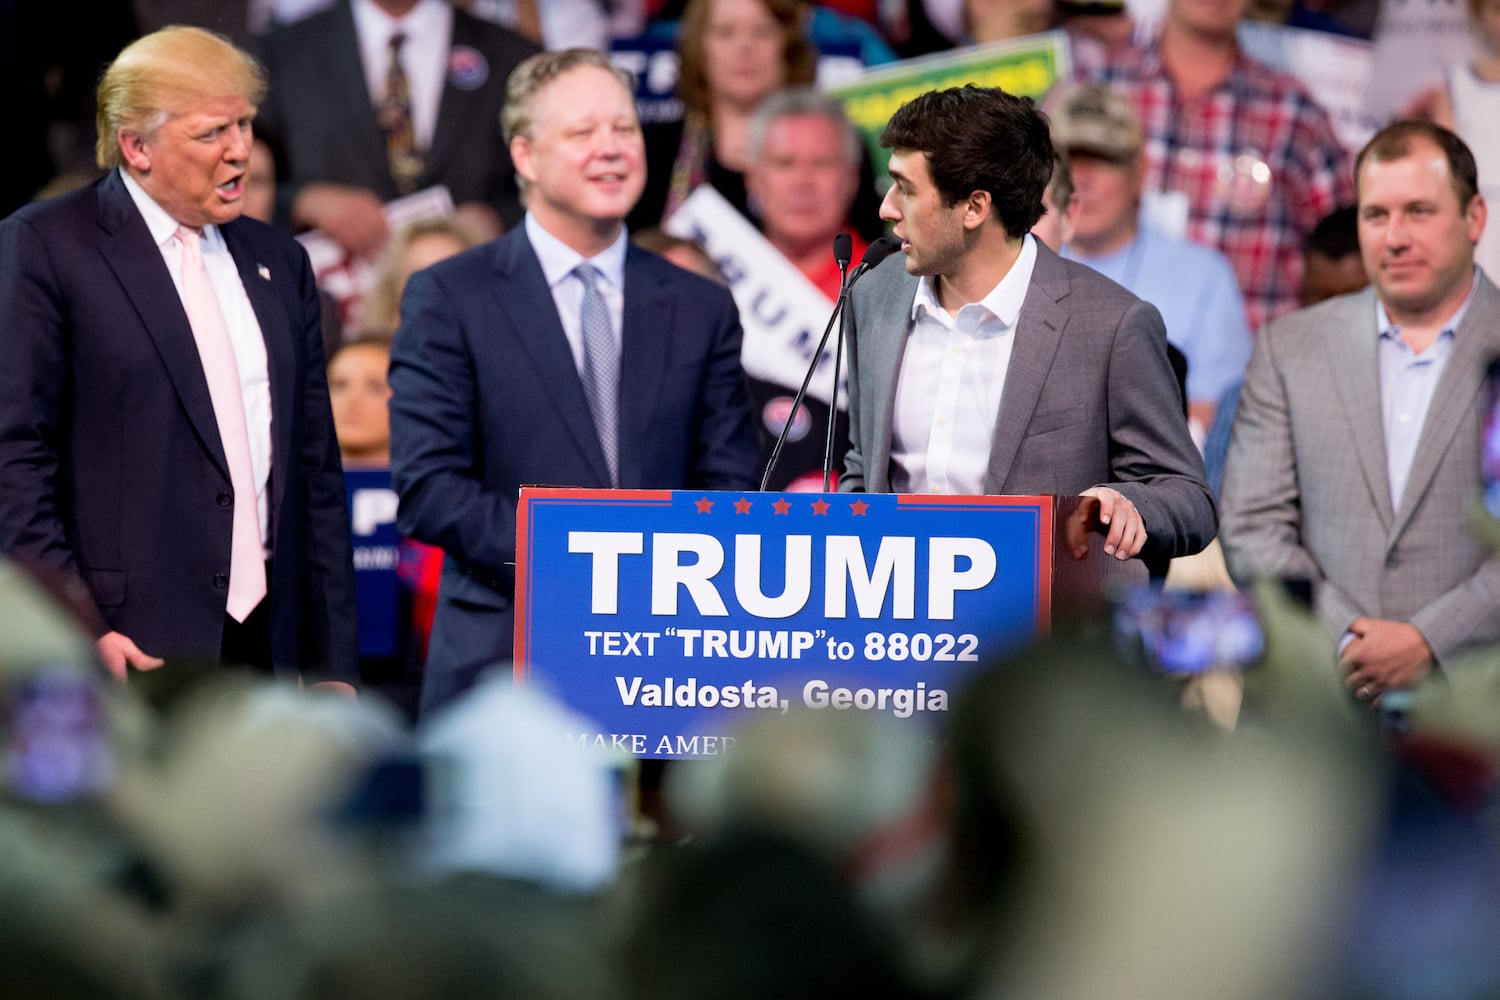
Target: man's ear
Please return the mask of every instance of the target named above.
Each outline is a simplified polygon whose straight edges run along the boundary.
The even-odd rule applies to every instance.
[[[517,135],[512,139],[509,149],[511,159],[516,173],[529,183],[534,183],[536,179],[530,141],[528,137],[521,135]]]
[[[1482,195],[1476,193],[1471,199],[1466,211],[1466,217],[1471,241],[1477,243],[1484,230],[1487,220],[1487,204]]]
[[[143,174],[149,173],[151,166],[151,153],[145,136],[133,129],[122,128],[117,131],[117,141],[125,162],[134,172]]]
[[[966,229],[975,230],[981,227],[991,216],[993,207],[990,192],[983,190],[975,190],[969,195],[965,205],[965,210],[963,224]]]

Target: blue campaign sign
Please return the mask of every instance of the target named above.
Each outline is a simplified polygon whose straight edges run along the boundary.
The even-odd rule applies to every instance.
[[[396,527],[397,495],[391,487],[389,468],[351,468],[344,473],[350,517],[355,569],[360,655],[366,657],[386,657],[395,655],[399,648],[401,589],[398,573],[400,537]]]
[[[706,756],[720,752],[748,713],[798,709],[879,711],[922,727],[942,720],[968,671],[1047,630],[1051,613],[1053,497],[978,497],[530,489],[523,489],[518,513],[515,676],[518,682],[538,681],[600,726],[597,733],[569,734],[576,741],[617,748],[641,757]]]

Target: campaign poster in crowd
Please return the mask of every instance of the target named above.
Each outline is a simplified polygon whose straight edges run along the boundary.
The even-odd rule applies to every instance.
[[[1051,615],[1054,501],[1052,497],[950,496],[528,489],[522,491],[517,520],[515,677],[518,683],[540,684],[597,725],[566,738],[592,747],[653,758],[714,756],[727,750],[739,725],[758,714],[803,711],[884,713],[910,727],[914,739],[936,737],[964,679],[977,668],[1047,631]]]
[[[799,386],[811,364],[834,304],[711,185],[700,185],[662,226],[669,234],[695,242],[715,261],[735,298],[743,329],[741,359],[746,372],[753,377],[788,387]],[[833,348],[831,340],[821,355],[808,392],[814,398],[828,404],[833,398]],[[846,405],[841,391],[840,406]]]
[[[1371,85],[1375,49],[1371,42],[1319,31],[1246,21],[1238,30],[1239,42],[1250,57],[1295,76],[1307,89],[1315,101],[1327,110],[1340,143],[1353,154],[1358,152],[1383,123],[1383,118],[1370,110],[1366,98]]]
[[[890,151],[881,148],[877,140],[881,130],[900,106],[926,91],[974,84],[978,86],[998,87],[1010,93],[1041,100],[1055,82],[1068,76],[1070,64],[1068,40],[1065,32],[1056,31],[889,64],[826,88],[825,92],[843,102],[846,113],[864,137],[879,176],[884,174]]]

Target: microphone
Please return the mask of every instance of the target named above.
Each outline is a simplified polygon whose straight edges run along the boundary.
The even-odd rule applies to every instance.
[[[841,288],[831,316],[813,355],[812,361],[800,386],[794,397],[783,427],[775,443],[761,480],[759,491],[766,491],[774,470],[821,357],[836,320],[840,313],[852,283],[848,268],[852,255],[852,239],[846,232],[840,232],[835,235],[833,245],[834,258],[841,275]],[[867,251],[859,266],[863,268],[872,255]],[[835,372],[834,396],[837,396],[837,372]],[[830,415],[830,435],[834,420]],[[881,257],[891,251],[887,250]]]
[[[823,493],[830,491],[835,432],[837,421],[840,366],[847,323],[847,312],[840,312],[855,282],[891,254],[900,249],[900,241],[883,234],[869,245],[856,269],[848,275],[848,280],[841,292],[835,315],[840,317],[839,333],[834,352],[833,390],[826,434],[823,467]]]
[[[900,249],[901,242],[890,236],[883,235],[869,245],[859,264],[849,278],[848,284],[850,289],[859,277],[876,266],[888,256]]]

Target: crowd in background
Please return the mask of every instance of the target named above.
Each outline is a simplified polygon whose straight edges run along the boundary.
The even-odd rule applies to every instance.
[[[416,697],[444,552],[402,540],[398,599],[360,607],[393,636],[362,650],[363,697],[356,703],[204,670],[135,675],[126,687],[96,677],[88,637],[68,615],[68,584],[0,565],[0,731],[6,768],[0,795],[0,980],[14,996],[207,997],[1315,996],[1460,998],[1500,994],[1500,658],[1479,650],[1393,711],[1371,714],[1346,696],[1312,616],[1273,587],[1255,593],[1267,654],[1243,679],[1162,680],[1112,643],[1107,617],[1066,624],[1051,640],[976,675],[936,741],[918,741],[869,714],[797,714],[747,727],[732,755],[671,770],[661,801],[637,802],[638,767],[543,735],[586,726],[544,695],[494,679],[415,726]],[[627,221],[631,240],[717,282],[734,283],[715,250],[663,230],[695,190],[711,187],[832,305],[841,283],[831,237],[852,232],[854,260],[882,233],[880,171],[838,102],[818,92],[830,53],[873,66],[1061,29],[1069,39],[1073,72],[1044,99],[1058,158],[1037,239],[1152,301],[1163,315],[1190,423],[1217,496],[1254,336],[1277,317],[1362,287],[1353,155],[1305,84],[1248,57],[1234,40],[1243,16],[1368,39],[1380,24],[1363,0],[1256,4],[1174,0],[1138,20],[1122,5],[1043,0],[571,0],[206,3],[136,0],[80,25],[64,11],[0,3],[0,66],[15,98],[0,112],[16,151],[0,168],[0,214],[93,180],[93,88],[100,67],[134,36],[169,23],[198,23],[244,43],[269,70],[245,212],[295,234],[319,233],[342,261],[320,288],[330,401],[345,471],[384,471],[390,462],[387,368],[409,276],[519,226],[525,207],[499,120],[509,71],[536,50],[653,40],[675,50],[681,115],[644,120],[647,189]],[[1473,146],[1482,194],[1500,181],[1500,0],[1469,0],[1475,56],[1409,96],[1404,110],[1455,129]],[[786,381],[748,372],[763,453],[788,417]],[[821,433],[774,486],[821,489]],[[1214,549],[1208,563],[1173,569],[1188,586],[1229,586]],[[370,44],[371,7],[406,22],[401,42]],[[386,207],[438,187],[446,199],[411,222]],[[1491,222],[1475,254],[1486,275],[1500,269],[1500,225]]]

